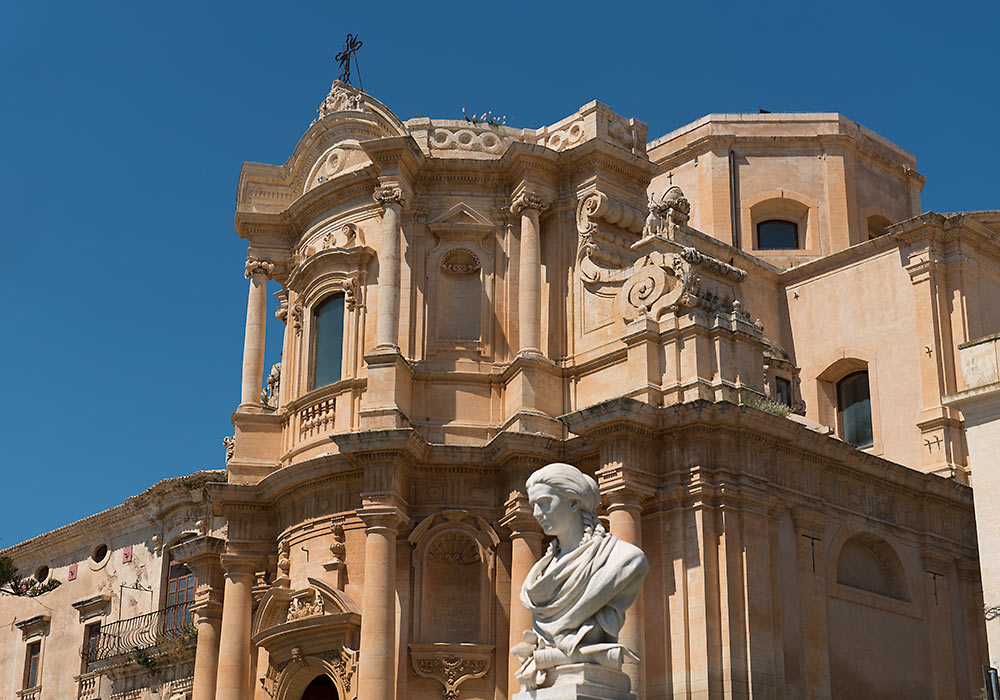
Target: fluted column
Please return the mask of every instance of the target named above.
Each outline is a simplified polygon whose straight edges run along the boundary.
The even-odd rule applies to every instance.
[[[514,198],[511,207],[511,213],[521,215],[519,266],[519,352],[541,353],[541,262],[539,216],[548,206],[536,193],[523,191]]]
[[[532,614],[522,606],[520,592],[529,571],[541,556],[543,534],[536,520],[532,517],[526,496],[519,492],[513,492],[507,502],[506,514],[499,523],[510,531],[511,545],[510,618],[508,652],[524,641],[524,632],[532,628]],[[519,691],[519,682],[514,675],[518,667],[516,658],[508,658],[508,699]]]
[[[400,293],[401,243],[401,212],[406,203],[402,190],[398,187],[387,186],[376,189],[373,197],[383,208],[379,249],[378,304],[376,334],[377,346],[381,348],[398,348]]]
[[[252,590],[258,562],[256,558],[243,555],[226,554],[221,557],[225,575],[225,587],[220,635],[216,700],[248,700],[249,695],[251,639]]]
[[[395,598],[396,558],[396,540],[399,528],[404,519],[401,513],[393,507],[358,511],[366,526],[366,536],[360,648],[359,691],[358,697],[367,700],[393,700],[395,696],[396,634]]]
[[[639,656],[640,662],[626,661],[622,670],[630,677],[633,692],[641,699],[645,697],[644,665],[641,661],[645,658],[644,637],[643,591],[640,587],[636,600],[626,613],[625,621],[619,634],[619,641]],[[605,496],[611,534],[620,540],[642,548],[641,523],[641,506],[639,496],[630,491],[612,491]]]
[[[273,271],[273,263],[258,258],[248,258],[245,268],[245,275],[249,282],[249,287],[243,359],[240,406],[259,406],[264,363],[267,299],[266,283]]]

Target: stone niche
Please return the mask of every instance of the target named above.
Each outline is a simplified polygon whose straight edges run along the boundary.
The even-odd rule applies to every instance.
[[[490,294],[493,254],[490,236],[496,228],[490,220],[464,202],[459,202],[432,220],[428,226],[436,242],[427,255],[428,300],[428,354],[446,353],[475,358],[490,355],[491,339],[489,319],[493,301]]]
[[[487,643],[493,636],[496,547],[500,540],[497,534],[486,521],[463,510],[446,510],[423,519],[411,534],[409,540],[413,549],[415,603],[412,641],[409,648],[412,667],[417,677],[440,682],[445,697],[458,697],[458,687],[468,681],[483,679],[491,670],[495,646]]]
[[[425,519],[416,527],[409,539],[414,548],[415,600],[414,640],[422,644],[484,644],[492,638],[492,600],[495,548],[500,539],[485,521],[462,510],[449,510]]]

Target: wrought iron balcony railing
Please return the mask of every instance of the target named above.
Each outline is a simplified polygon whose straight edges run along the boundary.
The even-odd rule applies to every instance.
[[[191,606],[193,602],[189,601],[139,616],[109,624],[101,628],[97,642],[90,650],[88,656],[88,666],[105,666],[109,662],[123,656],[154,649],[175,642],[184,647],[194,639],[196,631],[192,618]]]

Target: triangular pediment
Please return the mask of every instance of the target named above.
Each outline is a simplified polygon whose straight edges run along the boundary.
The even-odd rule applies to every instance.
[[[438,216],[429,223],[433,227],[475,228],[486,227],[493,228],[494,224],[488,218],[465,203],[459,202]]]

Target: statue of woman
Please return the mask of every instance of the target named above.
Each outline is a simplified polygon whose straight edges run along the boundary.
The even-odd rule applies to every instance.
[[[511,651],[523,661],[516,674],[526,690],[545,684],[547,670],[571,663],[593,663],[619,670],[625,655],[637,660],[635,653],[617,642],[627,609],[634,601],[649,567],[646,557],[640,549],[609,534],[596,516],[600,495],[597,482],[569,464],[552,463],[534,472],[527,481],[527,494],[534,516],[545,534],[555,538],[544,555],[530,570],[521,591],[521,604],[533,614],[533,628],[525,633],[525,643],[518,645]]]

